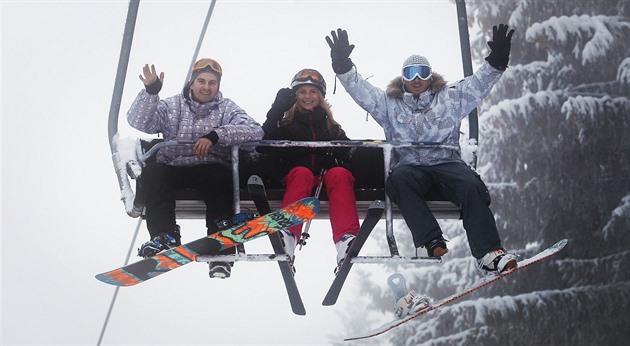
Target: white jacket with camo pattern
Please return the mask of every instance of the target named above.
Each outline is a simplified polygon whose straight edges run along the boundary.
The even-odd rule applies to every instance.
[[[341,83],[358,105],[371,114],[384,131],[386,140],[392,142],[407,142],[438,143],[444,147],[417,148],[397,148],[393,151],[391,168],[402,165],[435,165],[448,162],[462,162],[459,141],[459,134],[461,122],[471,111],[479,105],[502,75],[502,71],[494,68],[485,62],[474,74],[454,83],[447,84],[441,75],[433,72],[433,80],[430,88],[416,98],[411,94],[403,91],[402,78],[398,77],[392,80],[386,91],[373,86],[353,69],[344,74],[337,75]]]
[[[220,90],[213,101],[203,104],[188,100],[181,93],[177,95],[161,100],[158,95],[148,94],[145,90],[141,90],[127,114],[127,119],[130,125],[136,129],[151,134],[162,133],[165,140],[186,141],[193,144],[166,147],[159,150],[157,154],[157,162],[163,163],[174,166],[191,166],[210,163],[217,163],[229,166],[231,159],[231,150],[230,145],[262,139],[264,132],[261,126],[233,101],[223,97]],[[212,146],[207,157],[200,158],[192,154],[192,149],[195,141],[213,131],[218,134],[219,141]]]

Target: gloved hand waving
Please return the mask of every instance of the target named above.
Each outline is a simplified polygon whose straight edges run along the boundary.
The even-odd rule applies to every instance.
[[[503,71],[507,69],[511,47],[511,39],[515,29],[511,29],[508,33],[508,26],[504,24],[499,24],[499,26],[493,26],[493,35],[492,40],[487,43],[491,49],[491,53],[486,58],[490,65],[498,69]]]
[[[294,105],[296,101],[296,96],[294,90],[290,88],[283,88],[278,91],[275,99],[271,107],[283,113],[290,109]]]
[[[349,44],[347,30],[337,29],[337,31],[331,31],[331,37],[326,36],[326,40],[331,50],[331,56],[333,69],[335,73],[340,74],[346,73],[352,68],[353,64],[349,57],[355,46]]]
[[[290,88],[283,88],[278,91],[275,99],[267,115],[267,121],[263,124],[263,128],[270,127],[276,127],[278,122],[283,118],[285,112],[291,108],[295,104],[296,100],[296,96],[294,91]]]

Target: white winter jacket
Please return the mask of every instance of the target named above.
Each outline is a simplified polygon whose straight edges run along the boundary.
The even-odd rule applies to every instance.
[[[438,143],[444,147],[418,148],[398,148],[393,151],[391,168],[401,165],[435,165],[448,162],[462,162],[459,141],[459,134],[461,122],[472,110],[478,106],[502,75],[502,71],[494,68],[485,62],[474,74],[454,83],[447,84],[439,74],[434,73],[432,86],[417,98],[403,91],[401,77],[394,79],[386,92],[372,85],[353,69],[344,74],[337,75],[341,83],[358,105],[371,114],[384,131],[386,140],[392,142],[403,142]]]

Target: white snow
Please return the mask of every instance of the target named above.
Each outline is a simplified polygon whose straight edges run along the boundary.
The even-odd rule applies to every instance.
[[[623,61],[619,64],[616,80],[621,83],[621,84],[626,86],[630,86],[630,57],[623,59]]]
[[[546,45],[551,44],[555,51],[559,50],[564,51],[564,47],[568,44],[574,44],[573,54],[578,58],[581,53],[583,65],[606,61],[611,49],[616,45],[614,43],[615,37],[611,31],[618,31],[630,28],[630,24],[626,22],[621,18],[601,15],[594,16],[584,15],[575,15],[571,16],[553,16],[541,23],[534,23],[526,32],[525,37],[527,41],[534,42],[538,45]],[[586,40],[581,51],[578,48],[578,44]]]
[[[121,200],[123,201],[126,213],[133,217],[138,217],[139,213],[134,212],[133,207],[133,202],[135,197],[135,193],[131,185],[131,183],[127,174],[127,162],[137,161],[136,140],[128,137],[122,138],[117,133],[112,140],[113,148],[112,158],[115,170],[118,178],[121,195]]]
[[[622,198],[619,206],[612,211],[611,218],[603,228],[602,232],[605,240],[612,236],[615,231],[620,229],[624,232],[624,227],[616,227],[619,223],[626,222],[630,219],[630,195],[627,195]]]

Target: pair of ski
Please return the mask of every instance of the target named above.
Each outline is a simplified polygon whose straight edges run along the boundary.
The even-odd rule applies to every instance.
[[[367,214],[361,225],[360,230],[352,244],[345,259],[342,263],[336,270],[336,276],[324,300],[323,305],[334,305],[352,266],[351,258],[356,257],[373,229],[381,218],[384,210],[384,204],[380,201],[374,201],[368,209]],[[305,315],[306,313],[298,288],[295,281],[293,265],[292,261],[277,261],[282,275],[293,312],[299,315]],[[258,211],[261,215],[265,215],[271,211],[266,193],[265,186],[260,177],[253,175],[248,179],[248,190],[253,201]],[[274,251],[276,255],[282,255],[286,254],[282,245],[279,234],[275,233],[269,236]]]

